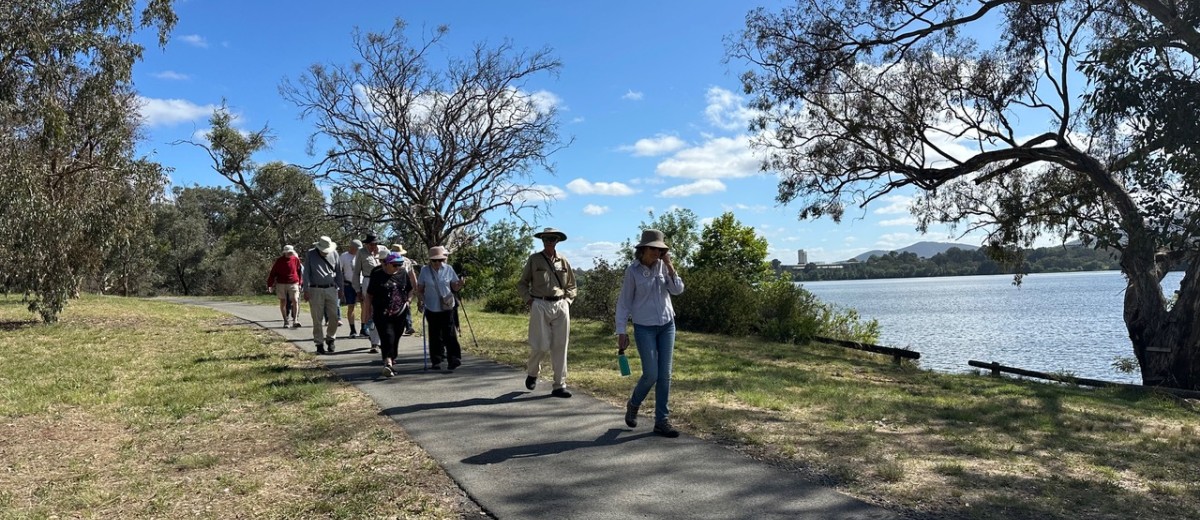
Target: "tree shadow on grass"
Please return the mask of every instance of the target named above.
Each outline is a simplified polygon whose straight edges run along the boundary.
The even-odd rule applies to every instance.
[[[41,323],[39,320],[33,319],[31,320],[0,320],[0,331],[14,331],[32,327]]]

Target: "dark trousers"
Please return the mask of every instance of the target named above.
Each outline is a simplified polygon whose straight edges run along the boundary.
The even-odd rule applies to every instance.
[[[404,322],[405,330],[414,330],[413,323],[411,307],[405,307],[404,311],[401,314]]]
[[[456,363],[461,362],[461,348],[454,325],[454,310],[432,312],[426,311],[425,315],[428,322],[428,336],[430,360],[432,364],[440,364],[444,358]]]
[[[387,358],[395,360],[398,354],[398,343],[405,329],[404,318],[403,313],[393,316],[387,316],[382,312],[373,312],[373,323],[379,335],[381,346],[381,358],[386,362]]]

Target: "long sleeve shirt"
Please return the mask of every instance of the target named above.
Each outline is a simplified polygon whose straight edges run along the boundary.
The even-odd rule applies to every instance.
[[[369,279],[375,267],[379,266],[381,262],[376,252],[371,252],[368,245],[364,245],[359,251],[354,265],[353,274],[350,281],[357,293],[363,293],[362,288],[362,282]]]
[[[577,296],[577,286],[575,277],[572,267],[564,257],[557,256],[553,259],[549,259],[541,252],[533,254],[528,258],[518,282],[518,291],[523,301],[528,301],[532,298],[565,298],[570,302]]]
[[[616,306],[615,328],[616,334],[626,334],[627,323],[631,318],[634,324],[653,326],[666,324],[672,321],[675,315],[671,299],[671,295],[680,295],[684,290],[684,283],[678,275],[670,276],[662,261],[658,260],[652,266],[646,266],[637,260],[626,269]]]
[[[328,254],[323,254],[314,247],[306,252],[303,273],[303,289],[334,287],[341,291],[344,279],[342,271],[338,266],[338,255],[332,251]]]
[[[301,266],[299,258],[294,255],[289,254],[283,255],[276,259],[268,276],[267,287],[274,287],[277,283],[282,284],[296,284],[300,283],[300,274]]]

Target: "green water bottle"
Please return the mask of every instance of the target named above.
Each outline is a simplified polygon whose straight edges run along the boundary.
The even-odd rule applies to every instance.
[[[631,375],[631,370],[628,358],[624,353],[619,353],[618,359],[620,374],[623,377]]]

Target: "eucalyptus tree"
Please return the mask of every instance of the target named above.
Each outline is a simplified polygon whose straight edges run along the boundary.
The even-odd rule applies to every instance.
[[[409,42],[404,21],[398,20],[385,32],[354,32],[353,40],[358,59],[347,64],[314,64],[296,81],[285,80],[280,87],[281,94],[300,108],[304,117],[313,120],[317,129],[309,142],[329,145],[319,164],[334,187],[373,198],[383,210],[377,221],[405,234],[414,233],[425,247],[442,244],[454,247],[473,238],[465,235],[493,211],[541,210],[536,202],[548,200],[548,195],[532,185],[530,178],[535,169],[554,170],[549,156],[561,147],[554,96],[542,91],[530,92],[528,86],[537,76],[557,73],[562,64],[546,50],[518,51],[508,40],[493,47],[478,43],[465,58],[447,57],[444,62],[434,63],[434,51],[442,49],[447,27],[440,27],[422,42]]]
[[[182,139],[174,144],[190,144],[204,150],[211,159],[213,169],[232,184],[253,208],[258,216],[266,221],[275,238],[276,246],[281,247],[301,238],[313,236],[312,231],[325,217],[326,208],[324,198],[307,171],[297,166],[274,162],[261,166],[254,161],[254,155],[268,149],[273,138],[268,127],[254,131],[244,132],[233,126],[234,117],[224,100],[209,119],[210,128],[204,137],[206,143]]]
[[[663,232],[670,247],[671,255],[674,263],[681,268],[686,268],[692,265],[694,255],[698,246],[700,226],[698,217],[692,210],[685,208],[675,208],[656,217],[653,211],[648,212],[649,222],[639,222],[639,236],[641,231],[648,229],[656,229]],[[622,242],[622,255],[626,263],[632,263],[636,239]]]
[[[155,27],[162,45],[176,21],[171,0],[111,1],[36,0],[0,4],[0,96],[0,200],[0,271],[6,291],[19,292],[45,322],[53,322],[84,280],[97,276],[106,260],[115,249],[129,250],[134,230],[149,225],[152,199],[161,192],[165,176],[160,166],[135,156],[134,146],[139,136],[138,99],[132,87],[131,70],[144,49],[132,40],[137,29]]]
[[[701,232],[697,250],[691,262],[696,269],[710,269],[726,271],[732,274],[738,280],[753,283],[764,280],[770,271],[770,265],[766,260],[769,245],[765,238],[758,235],[753,227],[742,225],[731,212],[726,212],[705,226]]]
[[[764,167],[780,173],[778,201],[799,204],[801,219],[828,216],[838,221],[848,206],[860,206],[891,193],[917,193],[912,209],[921,230],[936,222],[985,231],[992,251],[1019,251],[1039,237],[1078,238],[1088,244],[1118,252],[1128,285],[1124,295],[1124,318],[1144,384],[1200,389],[1200,127],[1200,2],[1157,0],[933,0],[919,3],[873,0],[838,2],[804,0],[774,13],[761,8],[748,14],[745,32],[729,41],[729,56],[751,63],[742,80],[760,116],[752,126],[768,156]],[[1177,301],[1172,305],[1159,285],[1170,264],[1187,264]]]

